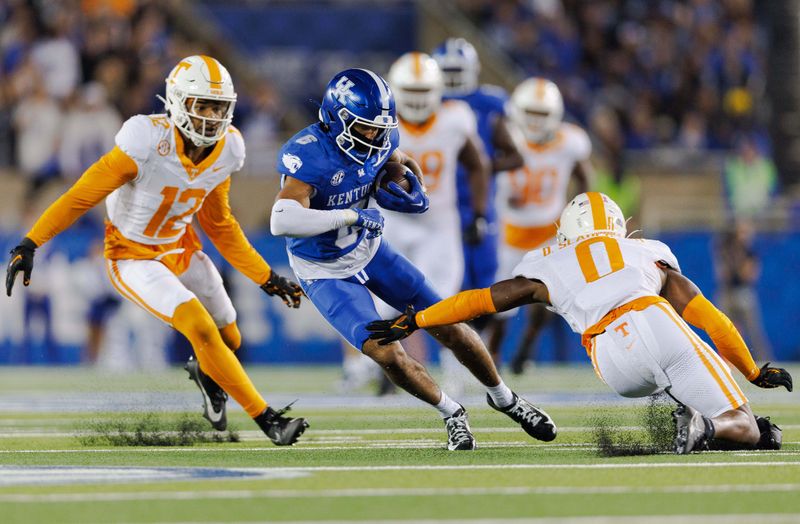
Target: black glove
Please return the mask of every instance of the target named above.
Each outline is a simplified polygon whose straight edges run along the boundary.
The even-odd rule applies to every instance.
[[[488,230],[488,223],[485,217],[476,213],[471,223],[466,228],[463,233],[463,239],[466,244],[471,245],[476,245],[482,242]]]
[[[7,296],[11,296],[17,273],[23,271],[23,285],[28,286],[30,282],[34,259],[35,250],[37,247],[33,241],[26,237],[17,246],[10,251],[11,259],[7,268],[6,283]]]
[[[301,302],[301,298],[304,294],[302,288],[295,282],[277,274],[273,269],[266,283],[260,286],[264,292],[271,296],[279,296],[288,307],[299,308]]]
[[[784,368],[769,367],[769,361],[761,368],[758,376],[750,381],[756,386],[767,389],[783,386],[790,392],[791,392],[793,388],[792,377]]]
[[[409,305],[404,314],[394,319],[374,321],[370,322],[367,326],[367,330],[371,332],[369,339],[378,340],[380,345],[387,345],[391,343],[405,338],[418,329],[415,319],[416,312],[413,307]]]

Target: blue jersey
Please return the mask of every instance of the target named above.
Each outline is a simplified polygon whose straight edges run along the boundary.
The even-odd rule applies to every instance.
[[[278,154],[277,167],[283,185],[286,176],[296,178],[314,188],[310,201],[310,209],[329,210],[367,207],[376,176],[387,159],[399,144],[399,133],[397,129],[392,130],[390,137],[392,149],[383,157],[381,162],[377,162],[377,156],[370,157],[363,166],[344,154],[319,122],[303,129],[284,144]],[[339,258],[354,250],[365,237],[367,230],[360,228],[345,227],[314,236],[302,238],[287,238],[288,249],[295,256],[312,261],[327,261]]]
[[[505,90],[497,86],[489,86],[485,85],[468,95],[453,97],[445,97],[464,101],[468,103],[475,114],[478,125],[478,134],[482,141],[485,151],[491,160],[494,155],[493,137],[495,121],[506,116],[506,104],[508,96]],[[473,216],[469,184],[463,168],[459,168],[458,179],[458,198],[462,227],[465,227],[471,223]],[[491,177],[487,206],[487,220],[491,223],[496,222],[496,215],[494,203],[494,177]]]

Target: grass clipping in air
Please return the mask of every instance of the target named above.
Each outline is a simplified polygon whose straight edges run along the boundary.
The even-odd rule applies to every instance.
[[[78,431],[77,437],[79,442],[85,446],[156,446],[160,447],[179,446],[189,446],[202,443],[240,442],[238,432],[229,430],[222,432],[212,431],[205,420],[195,416],[183,415],[179,417],[169,416],[160,416],[153,413],[111,420],[93,420]]]
[[[636,419],[645,430],[633,430],[625,428],[608,413],[599,412],[589,420],[593,429],[593,437],[597,446],[599,455],[605,457],[648,455],[672,452],[675,433],[675,425],[671,414],[676,405],[665,395],[656,395],[650,397],[648,404],[641,408],[637,408]]]

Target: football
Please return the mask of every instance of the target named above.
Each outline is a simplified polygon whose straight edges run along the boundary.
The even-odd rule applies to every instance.
[[[405,165],[398,162],[390,161],[384,164],[379,173],[377,179],[377,186],[391,192],[391,189],[386,186],[391,182],[395,182],[406,192],[410,191],[411,186],[405,175],[406,172],[412,173]]]

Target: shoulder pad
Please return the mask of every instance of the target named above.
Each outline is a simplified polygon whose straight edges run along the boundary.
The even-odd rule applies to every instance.
[[[240,170],[244,163],[246,155],[246,149],[243,137],[240,131],[235,126],[229,126],[226,135],[226,143],[228,144],[231,153],[235,160],[237,167],[232,171],[234,172]]]
[[[166,132],[171,131],[171,124],[165,115],[136,115],[125,121],[115,137],[115,144],[137,163],[144,162],[155,145],[153,143],[154,139],[161,135],[166,136]]]

